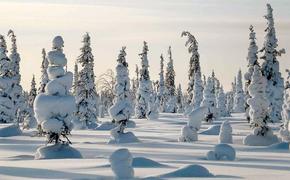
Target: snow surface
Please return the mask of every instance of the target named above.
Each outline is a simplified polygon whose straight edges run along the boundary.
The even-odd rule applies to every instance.
[[[64,159],[68,158],[72,159],[73,158],[82,158],[82,156],[79,151],[70,146],[66,144],[62,144],[58,143],[58,144],[43,146],[37,149],[37,151],[35,155],[35,159]]]
[[[177,138],[180,133],[181,127],[187,123],[188,119],[181,114],[171,114],[161,113],[158,120],[150,121],[143,119],[133,119],[137,124],[136,128],[132,129],[141,142],[136,143],[117,144],[107,144],[110,137],[110,132],[104,130],[100,131],[94,130],[73,130],[69,138],[73,143],[73,147],[81,152],[83,159],[64,159],[34,160],[34,155],[38,147],[43,145],[43,137],[27,136],[27,134],[33,134],[34,130],[24,130],[25,135],[10,137],[0,138],[0,179],[17,179],[21,180],[25,179],[95,179],[114,180],[114,174],[109,166],[103,166],[109,163],[109,156],[116,150],[122,148],[127,148],[134,157],[140,157],[153,160],[167,166],[159,167],[154,166],[150,167],[134,167],[135,175],[136,178],[147,178],[152,177],[166,179],[192,179],[192,177],[159,177],[162,175],[167,174],[183,167],[195,164],[200,165],[208,169],[211,174],[215,175],[215,179],[274,179],[285,180],[289,179],[290,165],[290,153],[288,149],[266,147],[248,146],[243,145],[243,138],[251,132],[249,125],[246,121],[244,114],[234,114],[230,117],[215,120],[214,123],[220,124],[225,120],[229,120],[233,129],[233,144],[230,145],[236,150],[236,161],[209,161],[204,158],[207,152],[214,149],[214,147],[218,142],[218,135],[211,135],[199,134],[199,141],[192,143],[187,143],[177,142]],[[279,124],[270,125],[276,135],[279,130]],[[206,129],[211,125],[203,123],[200,132]],[[101,121],[109,121],[112,119],[106,118]],[[5,127],[1,123],[0,127]]]
[[[0,128],[0,137],[7,137],[14,136],[18,136],[22,134],[22,130],[21,132],[20,127],[14,124],[11,125],[11,124]]]
[[[227,144],[219,144],[215,146],[213,151],[209,151],[206,155],[208,160],[226,160],[231,161],[235,160],[236,156],[236,152],[234,148],[231,146]]]

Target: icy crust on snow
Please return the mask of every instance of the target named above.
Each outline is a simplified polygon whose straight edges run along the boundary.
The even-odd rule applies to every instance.
[[[206,158],[209,160],[224,160],[231,161],[235,160],[236,156],[236,152],[234,148],[231,146],[227,144],[219,144],[215,146],[213,151],[210,151],[206,154]]]
[[[117,126],[117,127],[113,129],[110,131],[111,137],[111,138],[108,143],[108,144],[112,144],[127,143],[131,143],[140,142],[138,138],[133,134],[135,133],[129,132],[119,133],[120,129],[120,126]]]
[[[17,136],[22,135],[22,131],[20,130],[19,126],[18,126],[14,124],[13,124],[2,128],[0,128],[0,137],[6,137]]]
[[[121,179],[125,180],[134,178],[134,170],[132,166],[133,158],[129,150],[124,148],[125,149],[119,149],[112,153],[109,159],[111,166],[111,168],[115,175],[116,179]]]
[[[39,94],[36,98],[34,104],[35,116],[40,124],[42,125],[43,130],[47,131],[48,132],[58,132],[58,133],[62,131],[63,123],[70,124],[72,117],[71,118],[73,111],[74,113],[75,105],[75,98],[72,96],[56,96],[43,94]],[[56,117],[59,116],[63,118],[63,122],[53,117]]]
[[[210,173],[208,169],[200,165],[192,164],[194,165],[188,165],[184,167],[178,169],[172,172],[164,174],[159,176],[161,178],[173,178],[190,177],[213,177],[214,175]]]
[[[188,142],[197,141],[198,139],[197,131],[200,129],[202,122],[207,112],[208,112],[207,107],[201,107],[192,111],[192,112],[188,114],[188,122],[181,130],[181,136],[179,137],[179,141],[184,142]]]
[[[40,159],[55,159],[76,158],[82,158],[82,156],[80,152],[74,148],[66,144],[62,144],[58,143],[58,144],[51,145],[39,147],[35,155],[35,159],[39,160]]]
[[[246,136],[243,141],[244,144],[250,146],[268,146],[279,142],[279,138],[275,135],[273,133],[271,130],[268,130],[267,132],[264,136],[260,135],[257,134],[260,128],[255,128],[252,133]]]
[[[199,134],[210,135],[219,135],[220,131],[221,125],[214,125],[210,126],[207,130],[205,130]]]

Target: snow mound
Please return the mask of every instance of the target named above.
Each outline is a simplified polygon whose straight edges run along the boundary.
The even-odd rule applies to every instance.
[[[111,138],[108,143],[109,144],[127,143],[131,143],[140,142],[138,138],[131,132],[127,132],[123,133],[114,133],[114,134],[113,136],[111,132]]]
[[[219,135],[220,131],[220,127],[222,126],[219,125],[214,125],[210,126],[207,130],[205,130],[199,134],[210,135]]]
[[[7,126],[0,129],[0,137],[5,137],[18,136],[22,134],[22,132],[19,127],[20,126],[18,126],[14,124]]]
[[[269,146],[268,147],[269,149],[284,150],[289,150],[289,142],[282,142],[280,143],[276,143]]]
[[[253,146],[268,146],[279,142],[279,141],[278,137],[271,132],[269,132],[269,133],[263,136],[260,135],[250,134],[245,137],[243,141],[244,145]]]
[[[111,168],[114,173],[116,177],[116,179],[132,179],[134,176],[134,170],[132,166],[133,158],[129,150],[124,148],[125,149],[119,149],[112,153],[109,159],[111,166]]]
[[[191,127],[187,125],[183,126],[185,127],[182,127],[181,131],[181,135],[178,140],[180,142],[190,142],[197,141],[198,139],[197,131],[196,129]]]
[[[96,128],[96,130],[110,130],[116,127],[116,125],[114,123],[110,122],[106,121],[108,122],[103,122],[99,124],[98,125]]]
[[[135,157],[133,160],[132,166],[135,167],[147,168],[160,167],[164,167],[167,165],[160,164],[160,163],[150,159],[142,157]]]
[[[231,146],[227,144],[219,144],[217,145],[216,145],[213,151],[209,151],[206,156],[208,160],[224,160],[231,161],[235,160],[236,154],[235,149]]]
[[[35,155],[35,159],[57,159],[78,158],[82,158],[82,156],[80,152],[72,147],[66,144],[62,144],[58,143],[53,145],[39,147]]]
[[[197,165],[193,164],[195,165],[189,165],[178,169],[172,172],[161,175],[158,177],[165,178],[173,178],[190,177],[213,177],[213,174],[210,173],[207,168],[203,167],[204,166]]]

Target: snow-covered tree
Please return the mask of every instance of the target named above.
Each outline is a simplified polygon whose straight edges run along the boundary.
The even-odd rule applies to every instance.
[[[231,144],[233,143],[232,132],[232,128],[228,120],[227,120],[223,122],[220,129],[219,138],[219,143],[224,143]]]
[[[266,90],[267,86],[267,81],[265,77],[262,74],[258,65],[254,66],[254,71],[252,75],[251,83],[248,88],[251,97],[247,102],[250,106],[250,110],[249,112],[251,121],[250,122],[253,129],[253,134],[248,135],[244,140],[244,144],[251,145],[268,145],[277,141],[278,141],[277,137],[273,135],[272,131],[268,125],[269,120],[269,102],[267,98]]]
[[[67,63],[67,60],[63,51],[64,42],[61,36],[56,36],[53,40],[52,50],[48,54],[49,65],[48,70],[48,75],[50,80],[47,84],[45,88],[45,93],[41,93],[36,96],[34,103],[34,108],[35,116],[39,124],[41,124],[43,131],[46,135],[48,143],[53,143],[58,144],[67,140],[67,143],[71,143],[66,136],[70,134],[72,127],[71,119],[72,120],[73,113],[75,110],[75,98],[71,96],[69,91],[72,86],[73,74],[70,72],[66,72],[64,69]],[[65,139],[61,139],[62,136]]]
[[[128,68],[128,64],[126,61],[126,56],[125,47],[122,47],[122,48],[119,55],[117,60],[118,64],[116,68],[116,81],[115,88],[114,93],[115,91],[115,97],[113,106],[111,107],[109,111],[110,115],[113,120],[119,127],[119,133],[124,133],[124,130],[133,110],[131,102],[130,93],[130,82]]]
[[[150,95],[152,92],[152,83],[150,79],[149,70],[148,71],[149,66],[148,57],[147,58],[148,49],[147,42],[144,41],[143,50],[141,54],[139,54],[141,57],[141,65],[140,74],[139,85],[137,95],[137,100],[135,108],[135,116],[138,118],[145,118],[148,111],[148,104],[150,99]]]
[[[168,92],[168,95],[171,96],[175,96],[175,73],[173,64],[173,60],[172,55],[171,46],[169,46],[168,51],[169,60],[167,64],[165,79],[165,85]]]
[[[160,65],[159,82],[158,94],[157,97],[158,95],[159,104],[159,108],[161,112],[164,112],[166,103],[165,94],[165,90],[164,73],[164,59],[162,54],[161,53],[160,60]]]
[[[238,72],[236,85],[234,97],[234,102],[233,111],[236,112],[240,113],[245,112],[245,97],[243,89],[242,78],[242,73],[240,69]]]
[[[271,109],[270,116],[271,121],[276,122],[281,120],[281,114],[283,101],[284,81],[281,75],[279,68],[279,62],[276,56],[281,56],[281,54],[285,53],[285,49],[277,50],[278,45],[278,41],[276,37],[276,34],[274,25],[273,10],[269,3],[267,5],[267,14],[264,16],[267,21],[267,27],[265,31],[266,32],[265,39],[261,52],[264,54],[261,58],[263,62],[261,65],[262,74],[267,80],[267,93],[270,104]]]
[[[206,85],[203,92],[203,101],[201,102],[201,106],[204,106],[208,108],[208,112],[205,121],[211,123],[213,121],[216,116],[216,99],[214,91],[214,85],[213,81],[214,81],[212,77],[208,77]]]
[[[98,108],[98,97],[95,86],[95,82],[94,78],[95,78],[93,67],[94,67],[94,57],[92,53],[91,45],[91,41],[90,37],[88,33],[86,33],[83,38],[83,45],[81,49],[81,54],[78,58],[78,62],[81,66],[81,70],[79,72],[79,76],[77,91],[76,100],[77,108],[76,115],[79,120],[83,123],[83,127],[86,128],[95,128],[98,120],[97,118]]]
[[[46,84],[50,81],[49,80],[47,72],[48,64],[49,64],[46,56],[46,52],[44,48],[42,50],[42,56],[41,71],[41,77],[40,86],[38,90],[38,93],[43,93],[45,92],[45,88]]]
[[[20,72],[20,68],[19,64],[21,59],[19,54],[17,50],[16,37],[13,31],[11,30],[9,30],[8,35],[11,39],[11,52],[9,56],[10,62],[10,71],[12,75],[13,84],[12,84],[10,93],[14,104],[14,111],[17,116],[18,121],[23,121],[23,115],[25,112],[26,107],[24,106],[25,104],[25,100],[23,95],[23,91],[22,87],[20,83],[21,77]]]
[[[233,111],[234,101],[234,97],[236,86],[236,77],[234,81],[234,82],[231,83],[231,87],[232,87],[230,91],[226,93],[226,101],[227,105],[226,103],[227,114],[230,115]]]
[[[248,87],[251,83],[251,79],[254,68],[255,65],[259,65],[258,61],[258,57],[257,55],[258,51],[258,47],[256,44],[256,34],[252,25],[249,27],[250,31],[249,37],[250,43],[248,49],[248,53],[247,60],[248,64],[247,67],[248,69],[244,76],[245,80],[245,102],[246,100],[245,106],[246,112],[246,116],[248,120],[250,119],[249,114],[249,106],[247,103],[247,101],[250,97],[248,90]]]
[[[74,69],[73,85],[73,93],[72,91],[73,95],[77,96],[76,95],[78,94],[78,90],[79,86],[78,87],[79,77],[78,66],[77,62],[75,62]]]
[[[193,92],[193,98],[191,102],[191,104],[193,108],[194,109],[199,108],[201,103],[203,99],[203,83],[201,79],[200,73],[196,72],[195,75],[194,87]]]
[[[31,87],[28,96],[27,100],[26,109],[24,116],[23,128],[26,129],[28,129],[33,128],[37,126],[37,124],[36,120],[34,116],[33,105],[34,105],[34,101],[37,95],[37,91],[36,86],[35,77],[34,74],[31,83]]]
[[[183,113],[184,112],[183,101],[183,95],[181,85],[180,83],[177,89],[177,97],[176,95],[177,101],[177,112],[179,113]]]
[[[6,123],[13,122],[15,119],[15,108],[12,98],[11,93],[10,93],[12,88],[13,82],[13,75],[11,72],[11,63],[10,59],[6,56],[7,51],[6,40],[5,42],[4,36],[0,35],[0,122],[2,123]]]
[[[193,96],[194,82],[195,81],[194,77],[196,72],[201,73],[199,58],[200,58],[198,51],[198,43],[196,39],[191,33],[187,31],[183,31],[181,37],[185,36],[189,39],[186,42],[185,46],[188,46],[188,51],[191,55],[189,65],[188,78],[189,80],[187,92],[188,93],[188,97],[187,104],[190,104],[192,100]],[[201,77],[201,74],[200,75]]]
[[[289,123],[290,119],[290,85],[289,87],[290,81],[290,72],[288,69],[287,71],[288,75],[286,83],[286,87],[284,93],[284,102],[283,106],[282,115],[283,124],[279,132],[280,135],[283,141],[290,141],[290,131],[289,133],[290,127]]]
[[[226,102],[226,96],[224,92],[222,85],[221,88],[219,90],[217,98],[217,109],[218,113],[217,113],[219,117],[224,117],[230,115],[227,113]]]

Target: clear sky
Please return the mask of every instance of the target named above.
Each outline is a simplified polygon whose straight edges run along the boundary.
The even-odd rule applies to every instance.
[[[259,48],[262,46],[266,22],[263,16],[266,12],[266,3],[270,2],[274,10],[275,25],[280,48],[285,48],[288,53],[280,58],[280,66],[284,76],[285,68],[290,68],[290,0],[274,0],[270,1],[264,0],[60,0],[0,0],[0,33],[6,35],[9,29],[13,29],[17,36],[18,48],[22,58],[21,62],[22,84],[25,89],[29,89],[32,74],[35,74],[38,82],[40,76],[41,48],[51,49],[51,41],[55,35],[62,35],[65,42],[64,51],[69,61],[68,66],[69,70],[73,71],[73,65],[80,51],[82,36],[86,31],[91,34],[93,51],[95,58],[95,71],[97,76],[110,68],[115,69],[116,59],[121,46],[127,46],[127,59],[129,63],[131,77],[134,73],[135,64],[140,64],[140,59],[137,54],[141,52],[144,39],[149,43],[149,55],[150,71],[152,79],[158,79],[160,53],[164,54],[167,61],[167,48],[171,44],[174,61],[177,82],[182,84],[184,90],[187,86],[187,75],[189,60],[189,55],[184,45],[186,39],[179,37],[182,31],[187,30],[196,36],[200,46],[199,48],[202,73],[208,76],[214,68],[216,74],[226,89],[230,89],[230,84],[239,69],[246,70],[246,60],[248,44],[249,25],[251,24],[255,27]]]

